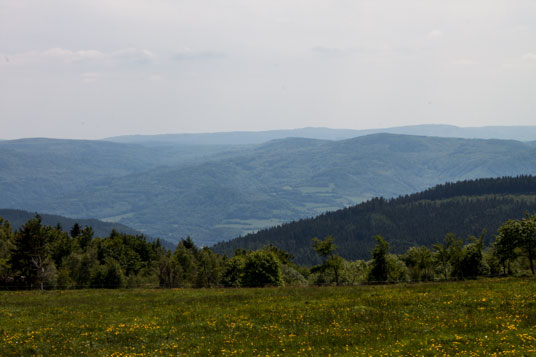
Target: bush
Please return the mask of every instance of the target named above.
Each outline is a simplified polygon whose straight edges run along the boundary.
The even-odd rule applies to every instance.
[[[396,255],[392,254],[388,254],[386,257],[388,274],[387,281],[390,282],[400,282],[409,280],[409,273],[408,269],[403,261],[399,259]]]
[[[241,286],[251,287],[274,286],[282,286],[282,277],[280,263],[273,253],[262,251],[254,251],[246,254],[244,265],[244,273]]]
[[[222,276],[222,282],[223,286],[228,287],[240,287],[243,279],[244,271],[245,260],[243,255],[238,255],[230,259],[225,262],[224,269]]]
[[[340,281],[341,285],[353,285],[361,283],[367,279],[368,271],[369,268],[366,262],[362,260],[355,261],[344,261],[342,265]]]
[[[298,271],[292,267],[287,265],[282,265],[281,268],[282,278],[285,285],[290,286],[306,286],[307,282],[303,275]]]
[[[58,288],[63,290],[72,289],[76,287],[76,283],[71,277],[70,271],[67,269],[63,268],[59,270],[57,277],[57,281],[56,283]]]
[[[105,264],[96,266],[92,269],[90,277],[90,287],[95,288],[120,288],[124,286],[124,277],[121,268],[119,264],[116,260],[110,258],[106,260]]]

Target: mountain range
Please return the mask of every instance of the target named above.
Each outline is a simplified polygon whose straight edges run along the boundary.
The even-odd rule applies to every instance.
[[[391,197],[419,191],[443,182],[478,178],[534,174],[536,170],[536,146],[534,142],[449,138],[391,134],[374,134],[339,140],[332,140],[290,137],[257,143],[244,139],[204,141],[200,139],[189,143],[152,137],[123,142],[46,139],[27,139],[0,141],[0,207],[61,215],[73,218],[93,218],[125,224],[147,235],[175,242],[189,234],[198,245],[210,245],[264,228],[350,206],[376,196]],[[303,129],[315,131],[325,136],[340,137],[342,132],[319,129]],[[249,134],[234,133],[240,138]]]
[[[145,135],[127,135],[103,139],[109,141],[123,143],[133,143],[147,145],[175,144],[184,145],[239,145],[260,144],[271,140],[295,137],[328,140],[342,140],[362,136],[381,133],[443,137],[450,137],[474,139],[496,139],[526,141],[536,140],[536,126],[494,126],[472,127],[461,127],[450,125],[425,124],[421,125],[404,126],[387,128],[358,130],[348,129],[314,128],[314,127],[284,130],[223,132],[209,133],[177,134]]]

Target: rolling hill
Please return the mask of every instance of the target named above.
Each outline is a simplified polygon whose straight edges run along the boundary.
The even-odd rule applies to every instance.
[[[0,142],[0,203],[0,207],[26,209],[34,212],[38,206],[32,204],[33,201],[42,202],[50,201],[74,191],[81,190],[97,182],[103,183],[112,178],[141,173],[159,167],[170,165],[177,167],[184,164],[203,161],[206,157],[211,157],[215,154],[233,150],[233,146],[194,146],[172,146],[148,147],[130,144],[121,144],[103,141],[51,139],[35,138],[4,141]]]
[[[377,234],[381,234],[389,241],[394,252],[402,253],[412,246],[425,245],[431,247],[434,243],[443,242],[445,234],[451,232],[464,238],[469,235],[479,236],[484,228],[487,232],[486,239],[488,243],[493,240],[499,226],[509,219],[517,219],[523,217],[525,212],[536,213],[536,176],[521,176],[492,179],[482,179],[443,184],[425,191],[388,200],[381,198],[375,198],[354,206],[323,214],[314,218],[300,220],[264,230],[215,245],[213,249],[217,252],[232,255],[235,249],[256,249],[272,244],[293,254],[298,264],[318,264],[319,259],[310,246],[312,238],[333,235],[339,248],[338,253],[346,259],[369,259],[375,241],[372,237]]]
[[[451,125],[439,125],[425,124],[418,125],[362,130],[321,128],[305,128],[285,130],[253,131],[243,131],[207,133],[147,135],[130,135],[107,138],[103,140],[121,143],[132,143],[150,146],[163,145],[239,145],[261,144],[273,140],[294,137],[325,140],[342,140],[367,135],[383,133],[426,136],[463,138],[515,140],[522,141],[536,140],[536,126],[496,126],[474,127],[459,127]]]
[[[118,232],[133,235],[138,235],[142,233],[122,224],[116,223],[105,222],[94,219],[75,219],[56,215],[44,214],[40,214],[43,225],[53,226],[60,225],[64,231],[69,232],[75,223],[78,223],[82,228],[86,226],[92,227],[95,236],[102,237],[108,236],[112,230],[116,230]],[[29,220],[35,216],[35,213],[20,210],[8,209],[0,209],[0,217],[9,221],[14,230],[18,229],[24,225]]]
[[[208,245],[293,220],[315,216],[323,212],[350,206],[376,196],[390,197],[422,190],[442,182],[477,178],[536,173],[536,147],[519,141],[463,139],[384,134],[376,134],[338,141],[298,138],[279,139],[264,144],[247,146],[217,147],[214,152],[204,151],[206,147],[173,145],[147,146],[96,141],[88,142],[46,140],[10,141],[0,143],[0,207],[46,212],[73,217],[89,217],[125,224],[148,235],[174,241],[189,235],[200,245]]]

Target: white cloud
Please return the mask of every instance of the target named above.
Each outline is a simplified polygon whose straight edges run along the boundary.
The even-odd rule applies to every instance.
[[[337,54],[342,52],[342,49],[333,47],[317,46],[316,46],[311,49],[314,52],[325,54]]]
[[[329,47],[323,46],[316,46],[311,48],[311,51],[318,54],[334,56],[338,56],[347,55],[352,53],[356,51],[356,49],[350,48]]]
[[[441,37],[443,36],[443,32],[439,30],[434,30],[430,32],[429,32],[427,36],[429,38],[436,38]]]
[[[179,61],[185,60],[189,60],[202,59],[200,60],[209,59],[216,59],[225,57],[225,54],[221,52],[196,50],[186,47],[181,50],[175,51],[172,56],[173,59]]]
[[[89,84],[87,83],[93,83],[99,80],[102,76],[102,74],[97,72],[86,72],[81,75],[82,80],[82,84],[83,83]]]
[[[523,61],[524,60],[529,61],[536,61],[536,53],[528,53],[522,56]]]
[[[453,62],[455,65],[462,66],[470,66],[475,64],[476,63],[472,60],[468,59],[459,59]]]
[[[156,55],[150,51],[143,49],[131,48],[127,48],[123,49],[111,53],[109,57],[113,60],[117,60],[121,62],[131,62],[143,64],[157,63]]]
[[[4,63],[25,64],[56,63],[70,64],[77,63],[95,63],[108,64],[129,63],[148,64],[157,62],[156,55],[149,51],[144,49],[131,48],[127,48],[107,53],[92,49],[88,50],[81,50],[75,51],[62,48],[52,48],[42,51],[33,51],[21,53],[9,54],[4,54]]]
[[[164,80],[164,77],[160,75],[151,75],[147,77],[148,80],[152,82],[158,82]]]
[[[65,63],[71,63],[85,61],[100,61],[105,60],[107,56],[103,53],[99,51],[95,50],[88,50],[72,51],[67,49],[59,48],[54,48],[41,52],[33,52],[29,54],[39,59],[39,57],[45,58],[57,59]]]

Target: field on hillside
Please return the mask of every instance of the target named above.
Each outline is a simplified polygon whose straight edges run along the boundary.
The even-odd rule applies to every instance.
[[[399,355],[457,355],[536,355],[536,280],[532,278],[516,279],[511,278],[456,282],[347,287],[237,289],[110,290],[32,291],[0,292],[0,355],[78,355],[221,355]]]

